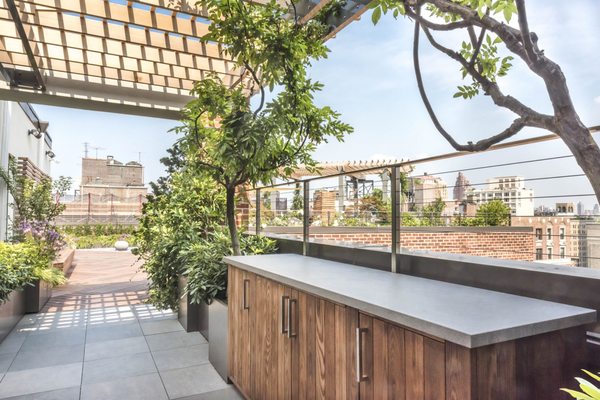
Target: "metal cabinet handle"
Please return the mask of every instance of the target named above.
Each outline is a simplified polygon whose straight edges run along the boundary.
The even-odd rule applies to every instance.
[[[281,301],[281,333],[285,335],[289,332],[289,322],[290,322],[288,318],[286,318],[286,309],[287,305],[286,302],[290,303],[289,302],[289,296],[282,296]],[[288,314],[289,316],[289,311]]]
[[[248,310],[249,308],[247,297],[248,288],[250,280],[248,279],[244,279],[243,282],[243,310]]]
[[[296,337],[297,333],[295,329],[293,329],[293,320],[294,322],[293,309],[298,307],[297,306],[297,299],[289,299],[288,304],[288,316],[287,314],[288,324],[287,337],[289,338]]]
[[[364,374],[363,369],[363,336],[367,333],[368,329],[366,328],[356,328],[356,381],[359,383],[368,379],[368,375]]]

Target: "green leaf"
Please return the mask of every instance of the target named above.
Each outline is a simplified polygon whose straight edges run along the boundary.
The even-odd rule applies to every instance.
[[[376,7],[378,8],[375,8],[371,16],[372,21],[375,26],[379,21],[381,17],[382,13],[382,11],[381,7]]]

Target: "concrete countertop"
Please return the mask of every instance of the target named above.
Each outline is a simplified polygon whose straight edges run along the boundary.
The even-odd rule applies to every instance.
[[[275,254],[271,255],[237,256],[225,257],[225,263],[329,300],[350,306],[370,314],[436,337],[470,348],[474,348],[595,322],[597,318],[595,310],[460,285],[366,268],[347,264],[293,254]]]

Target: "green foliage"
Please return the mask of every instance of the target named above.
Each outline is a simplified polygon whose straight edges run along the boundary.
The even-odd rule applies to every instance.
[[[323,85],[308,78],[307,70],[312,61],[325,57],[328,50],[321,39],[328,31],[322,15],[306,23],[301,23],[295,18],[288,18],[290,10],[273,1],[263,5],[242,0],[205,0],[200,3],[206,7],[209,19],[213,22],[203,40],[221,43],[238,68],[246,71],[242,85],[231,88],[214,75],[196,83],[192,95],[196,97],[184,109],[183,125],[174,130],[184,135],[178,144],[188,160],[195,160],[227,193],[227,218],[235,254],[240,252],[235,221],[235,191],[239,186],[261,182],[269,182],[278,177],[288,177],[300,163],[312,169],[316,164],[310,155],[317,145],[331,138],[339,140],[353,128],[339,121],[339,115],[328,106],[318,107],[314,101],[314,95],[322,89]],[[261,93],[257,109],[252,110],[247,98],[248,90]],[[276,86],[279,90],[272,100],[266,101],[266,89],[273,91]],[[335,12],[335,7],[327,7],[327,13]]]
[[[124,225],[102,224],[95,225],[85,224],[84,225],[62,226],[58,229],[62,233],[77,237],[95,235],[130,235],[134,233],[136,228],[134,225]]]
[[[303,204],[304,200],[302,194],[301,195],[300,184],[296,182],[296,189],[295,187],[291,208],[291,210],[297,211],[298,210],[303,210]]]
[[[223,261],[224,255],[231,255],[232,251],[230,239],[224,229],[211,233],[210,239],[188,244],[190,245],[181,251],[182,264],[186,266],[183,274],[187,276],[187,285],[186,289],[190,302],[196,304],[203,302],[210,304],[215,297],[223,297],[227,284],[227,266]],[[276,241],[262,236],[243,235],[240,237],[242,254],[267,254],[276,252]]]
[[[67,235],[66,234],[65,239],[68,245],[73,248],[80,249],[107,248],[113,248],[116,241],[123,240],[127,241],[130,247],[136,246],[136,239],[134,235],[126,234],[119,234],[99,235],[94,234],[90,235],[75,236]]]
[[[577,400],[600,400],[600,388],[593,383],[585,379],[581,378],[575,378],[579,384],[580,391],[570,389],[562,388],[561,390],[566,392],[570,395]],[[600,374],[595,374],[586,370],[582,371],[594,380],[600,382]]]
[[[382,224],[391,224],[391,203],[389,199],[385,200],[383,198],[383,191],[380,189],[374,189],[371,194],[363,197],[360,202],[359,209],[362,212],[367,212],[372,213],[376,222]]]
[[[213,233],[219,230],[224,223],[224,206],[225,202],[223,190],[203,173],[184,165],[173,169],[171,174],[160,185],[155,185],[155,192],[143,206],[143,213],[135,237],[138,247],[134,252],[144,259],[143,269],[147,272],[150,279],[149,295],[151,303],[162,309],[178,309],[178,276],[188,268],[185,254],[190,257],[190,246],[208,241],[214,237]],[[173,152],[168,160],[173,161],[173,157],[177,157]],[[198,253],[196,259],[202,256]]]
[[[42,179],[38,182],[26,177],[18,172],[17,164],[14,159],[10,159],[8,171],[0,168],[0,177],[5,183],[12,198],[11,206],[15,209],[17,217],[13,222],[14,231],[17,236],[20,235],[20,227],[25,223],[43,223],[51,227],[54,219],[64,211],[65,206],[57,201],[55,196],[60,197],[64,195],[71,187],[71,178],[63,177],[62,176],[53,182],[48,179]]]
[[[51,261],[38,243],[31,241],[13,244],[10,243],[0,242],[0,303],[5,302],[12,291],[22,289],[27,285],[31,284],[37,279],[42,279],[54,285],[64,283],[64,275],[50,265]]]
[[[477,210],[476,215],[481,221],[483,226],[506,226],[510,224],[511,209],[508,205],[501,200],[493,200],[489,202],[481,205]]]
[[[441,217],[443,211],[446,205],[444,200],[438,197],[434,202],[423,207],[421,211],[422,216],[421,221],[421,226],[440,226],[444,224],[444,222]]]
[[[455,51],[472,65],[479,74],[492,82],[496,82],[497,78],[505,76],[512,66],[511,62],[514,58],[510,56],[500,57],[498,46],[503,41],[495,35],[486,34],[485,39],[479,46],[472,36],[467,41],[463,41],[460,48]],[[377,24],[381,17],[389,12],[396,18],[401,15],[406,16],[414,16],[417,12],[417,8],[424,5],[432,20],[440,19],[448,23],[462,22],[461,16],[453,13],[442,11],[429,1],[420,2],[417,7],[415,3],[402,0],[377,0],[370,3],[369,7],[373,9],[372,16],[373,23]],[[486,15],[499,15],[501,21],[508,24],[517,12],[515,0],[455,0],[454,2],[477,12],[478,16],[482,18]],[[457,86],[458,91],[454,94],[454,98],[470,99],[480,93],[481,85],[472,75],[471,83]],[[463,79],[471,74],[462,66],[460,69]]]

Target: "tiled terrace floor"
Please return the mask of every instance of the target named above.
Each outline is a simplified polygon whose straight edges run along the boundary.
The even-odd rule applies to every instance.
[[[119,253],[112,251],[78,251],[74,268],[68,284],[54,290],[54,294],[43,313],[25,316],[14,330],[0,345],[0,398],[53,400],[98,399],[104,400],[205,399],[240,399],[235,391],[223,381],[208,361],[208,343],[199,333],[186,333],[177,320],[176,314],[157,310],[143,303],[146,292],[146,277],[137,271],[136,258],[129,253]]]

